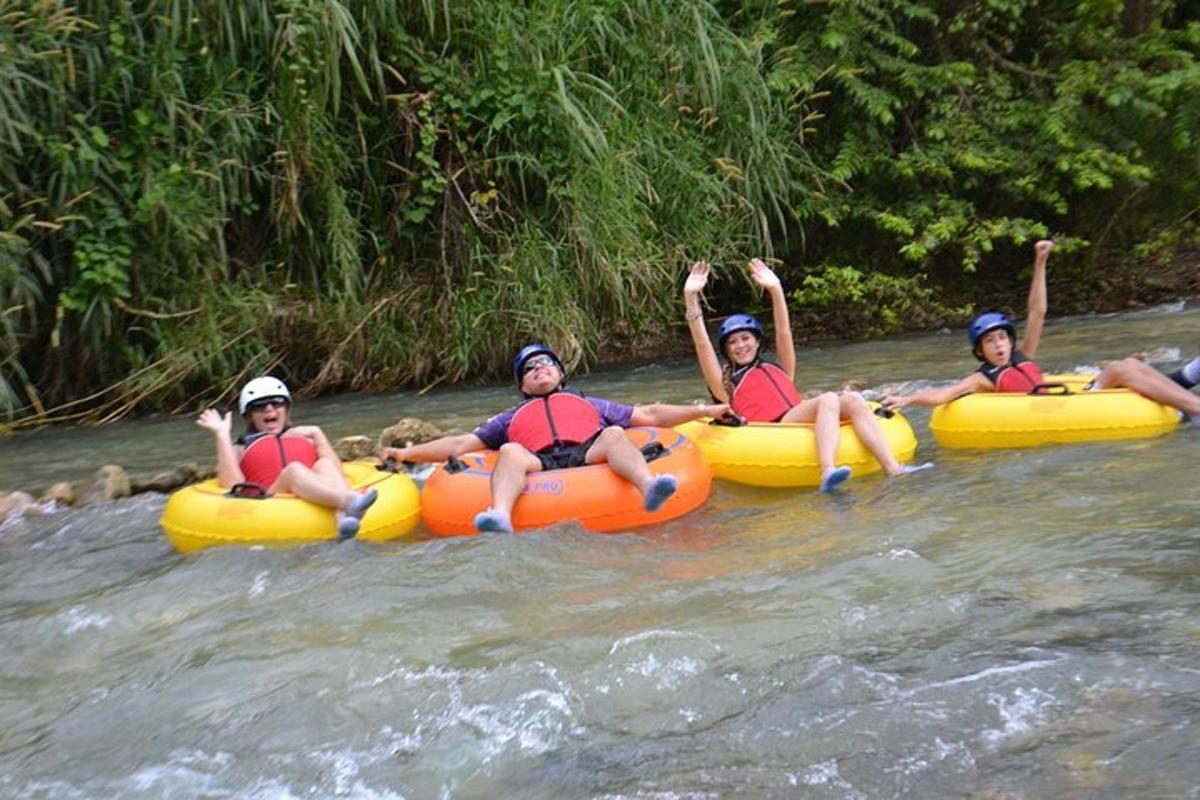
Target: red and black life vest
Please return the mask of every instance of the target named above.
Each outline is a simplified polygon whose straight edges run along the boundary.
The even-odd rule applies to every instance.
[[[776,422],[793,407],[802,402],[799,394],[786,372],[774,364],[761,361],[734,373],[735,387],[730,402],[732,411],[751,422]]]
[[[307,437],[270,434],[257,434],[244,438],[245,446],[239,464],[245,481],[269,487],[275,482],[286,465],[293,462],[298,462],[310,467],[314,466],[317,460],[316,446]]]
[[[532,452],[537,453],[550,448],[583,443],[600,431],[604,427],[601,415],[593,405],[580,395],[567,391],[557,391],[550,394],[529,399],[518,408],[510,421],[507,432],[508,440],[522,445]]]
[[[997,366],[985,363],[978,369],[994,386],[996,392],[1009,393],[1030,393],[1038,386],[1044,383],[1044,377],[1040,367],[1019,351],[1014,351],[1011,360],[1008,364]]]

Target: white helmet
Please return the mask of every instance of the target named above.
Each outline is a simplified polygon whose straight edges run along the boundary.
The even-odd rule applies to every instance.
[[[254,401],[270,398],[280,398],[290,405],[291,397],[289,390],[283,382],[273,377],[263,376],[249,381],[242,389],[239,396],[239,414],[245,416],[249,405]]]

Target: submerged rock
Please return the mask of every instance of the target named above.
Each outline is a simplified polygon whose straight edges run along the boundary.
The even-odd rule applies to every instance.
[[[171,470],[148,477],[132,480],[131,493],[136,494],[151,491],[163,493],[168,493],[182,487],[207,479],[214,474],[214,469],[202,467],[192,462],[185,462]]]
[[[32,508],[36,508],[35,498],[28,493],[21,491],[15,491],[10,493],[0,494],[0,520],[6,519],[10,516],[24,515]]]
[[[373,458],[377,451],[375,444],[369,437],[360,435],[343,437],[337,440],[333,447],[338,457],[344,461]]]
[[[64,506],[70,506],[75,504],[77,497],[74,487],[69,482],[61,481],[53,484],[45,490],[42,494],[39,502],[46,503],[52,503]]]
[[[384,429],[379,436],[377,445],[379,449],[386,447],[404,447],[427,442],[441,437],[445,434],[438,426],[418,418],[403,418],[394,424]]]
[[[94,475],[91,483],[85,486],[77,504],[83,506],[98,502],[104,502],[130,496],[132,489],[130,480],[124,469],[118,465],[111,464],[100,467]]]

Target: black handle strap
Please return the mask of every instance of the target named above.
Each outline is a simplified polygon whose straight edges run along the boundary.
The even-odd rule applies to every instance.
[[[269,498],[270,496],[268,489],[260,484],[252,482],[240,482],[231,487],[225,496],[247,499],[253,499],[260,500]]]
[[[709,424],[714,425],[730,427],[739,427],[747,424],[747,419],[730,410],[720,417],[712,419]]]
[[[889,419],[893,418],[896,412],[894,410],[886,408],[882,406],[879,406],[874,409],[873,413],[880,418]]]
[[[468,468],[466,463],[454,456],[450,456],[447,460],[444,468],[448,473],[453,474],[466,470]]]
[[[1053,382],[1049,383],[1038,384],[1030,390],[1029,395],[1048,395],[1065,396],[1075,394],[1066,383]]]
[[[641,447],[641,451],[646,461],[649,462],[666,455],[668,452],[667,448],[660,442],[655,441],[647,444]]]

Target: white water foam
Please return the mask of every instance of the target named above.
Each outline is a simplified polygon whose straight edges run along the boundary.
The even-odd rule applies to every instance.
[[[719,645],[713,642],[709,638],[694,632],[656,629],[642,632],[618,639],[610,648],[609,653],[611,655],[630,645],[650,640],[665,639],[688,639],[701,641],[712,648],[717,653],[723,652]]]
[[[984,730],[981,734],[984,741],[993,746],[1014,737],[1029,733],[1045,724],[1052,710],[1059,705],[1058,700],[1048,692],[1037,688],[1031,689],[1017,688],[1010,697],[997,694],[989,694],[988,703],[996,708],[1002,721],[1002,728]]]
[[[262,596],[267,591],[269,571],[262,571],[256,575],[251,586],[247,592],[247,596],[252,599]]]
[[[112,617],[101,613],[91,611],[81,606],[73,606],[58,615],[57,619],[64,624],[64,633],[71,635],[92,629],[100,630],[108,626],[112,621]]]
[[[855,789],[851,784],[841,777],[838,763],[834,760],[829,760],[812,765],[804,772],[788,773],[786,777],[790,786],[801,786],[836,788],[841,791],[841,796],[854,799],[865,798],[863,794]]]

